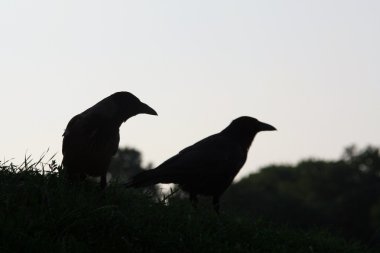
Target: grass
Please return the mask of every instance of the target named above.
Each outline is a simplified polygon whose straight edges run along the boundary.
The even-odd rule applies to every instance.
[[[370,251],[360,244],[346,241],[322,230],[308,231],[294,230],[282,225],[276,225],[260,220],[254,221],[229,214],[216,215],[211,208],[201,208],[194,210],[187,201],[176,199],[170,201],[170,205],[155,201],[150,197],[138,191],[125,189],[119,185],[110,185],[105,191],[101,191],[98,185],[89,182],[73,185],[66,182],[61,175],[60,169],[54,162],[44,163],[40,160],[34,164],[28,157],[22,166],[0,163],[0,252],[153,252],[293,252],[325,252],[365,253]]]

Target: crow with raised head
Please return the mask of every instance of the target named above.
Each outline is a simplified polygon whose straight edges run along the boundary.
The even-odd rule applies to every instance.
[[[106,183],[106,175],[112,156],[117,152],[120,138],[119,133],[119,128],[124,121],[138,114],[146,114],[157,115],[156,111],[141,101],[135,96],[128,92],[116,92],[83,112],[73,117],[69,122],[63,134],[63,143],[62,147],[63,159],[62,164],[69,180],[80,179],[84,179],[86,175],[97,177],[101,176],[101,187],[105,189]]]
[[[269,131],[276,130],[273,126],[259,121],[253,117],[243,116],[234,120],[225,129],[218,133],[210,136],[184,149],[174,156],[170,158],[154,169],[142,172],[134,176],[126,185],[128,187],[142,187],[160,183],[172,183],[179,184],[180,188],[189,193],[190,199],[194,206],[196,206],[197,200],[197,195],[213,196],[213,203],[215,211],[219,212],[219,198],[232,182],[235,177],[244,164],[247,158],[247,154],[253,140],[257,133],[261,131]]]

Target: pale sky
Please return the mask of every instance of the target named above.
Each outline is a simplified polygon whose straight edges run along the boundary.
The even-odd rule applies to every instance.
[[[252,145],[247,162],[239,175],[243,176],[265,165],[276,163],[294,163],[303,158],[312,157],[331,159],[338,158],[346,145],[355,144],[362,148],[368,144],[380,146],[380,1],[353,0],[221,1],[160,1],[36,0],[1,0],[0,5],[0,160],[12,158],[22,160],[26,152],[37,158],[47,147],[61,159],[61,136],[69,119],[115,91],[130,91],[157,111],[160,116],[138,115],[121,126],[121,146],[132,146],[142,151],[144,161],[157,165],[187,146],[224,128],[236,117],[248,115],[275,126],[279,131],[259,133]]]

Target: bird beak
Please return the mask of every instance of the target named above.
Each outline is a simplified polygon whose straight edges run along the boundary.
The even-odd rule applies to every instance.
[[[158,115],[156,111],[152,108],[146,104],[145,103],[141,103],[140,105],[139,112],[141,113],[153,115]]]
[[[266,123],[260,122],[261,123],[259,129],[260,127],[260,131],[273,131],[277,130],[276,128],[271,125],[270,125]]]

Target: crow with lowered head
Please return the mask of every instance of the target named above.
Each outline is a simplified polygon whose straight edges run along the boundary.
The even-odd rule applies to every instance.
[[[179,185],[182,190],[189,193],[190,200],[195,207],[197,203],[197,195],[213,196],[213,203],[215,211],[219,214],[219,201],[220,197],[229,186],[246,161],[248,151],[254,138],[258,132],[276,130],[273,126],[259,121],[253,117],[243,116],[234,120],[223,130],[219,133],[210,136],[184,149],[174,156],[170,158],[154,169],[142,172],[134,176],[126,185],[128,187],[142,187],[160,183],[174,183]]]
[[[138,114],[146,114],[157,115],[156,111],[141,101],[131,93],[122,91],[124,92],[117,92],[107,97],[88,109],[72,118],[69,122],[64,132],[62,149],[63,157],[62,165],[69,180],[79,179],[83,180],[87,175],[101,178],[100,184],[102,188],[106,188],[106,175],[112,156],[117,152],[120,138],[119,132],[119,128],[124,121]]]

